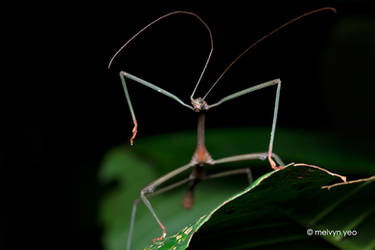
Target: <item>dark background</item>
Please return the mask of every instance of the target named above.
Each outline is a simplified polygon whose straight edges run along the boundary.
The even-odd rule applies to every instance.
[[[255,47],[228,72],[206,101],[212,103],[226,95],[261,82],[281,77],[282,83],[278,127],[326,131],[341,137],[344,145],[373,154],[372,142],[375,137],[373,112],[374,12],[368,3],[362,1],[295,3],[261,1],[263,3],[187,3],[151,5],[146,2],[101,5],[94,3],[79,6],[75,4],[14,6],[4,41],[9,42],[7,63],[11,77],[3,86],[10,87],[12,95],[5,93],[1,144],[2,186],[5,204],[1,226],[1,244],[8,248],[18,248],[22,245],[53,249],[58,248],[101,249],[100,240],[101,229],[96,220],[97,204],[104,189],[96,181],[97,173],[103,154],[112,147],[129,141],[132,124],[118,74],[121,69],[157,84],[180,97],[187,103],[209,52],[209,39],[204,27],[192,17],[180,15],[162,21],[132,43],[114,63],[111,70],[106,69],[109,59],[123,43],[142,27],[159,16],[173,10],[187,10],[195,12],[205,20],[211,28],[214,36],[214,53],[198,92],[201,96],[230,62],[254,41],[290,19],[313,9],[328,6],[337,8],[337,14],[326,11],[306,18],[286,28]],[[195,114],[172,100],[128,80],[129,89],[139,124],[139,137],[160,133],[195,129],[196,122]],[[207,127],[271,126],[275,89],[271,88],[230,102],[211,111],[207,118]],[[342,34],[337,32],[337,26],[344,27]]]

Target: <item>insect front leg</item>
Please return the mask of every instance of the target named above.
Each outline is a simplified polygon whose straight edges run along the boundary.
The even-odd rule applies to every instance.
[[[125,95],[134,124],[134,127],[132,131],[132,136],[130,140],[131,145],[133,145],[133,141],[137,133],[138,124],[136,119],[135,114],[130,97],[128,91],[127,84],[125,79],[127,78],[132,80],[143,85],[152,89],[172,99],[173,99],[185,107],[189,108],[189,109],[193,110],[193,108],[187,104],[185,103],[179,98],[173,94],[151,83],[133,75],[122,70],[119,74],[120,76]]]
[[[269,146],[268,151],[268,159],[270,163],[272,168],[276,170],[278,169],[282,169],[283,168],[282,165],[277,166],[277,165],[273,159],[272,160],[273,147],[274,137],[276,126],[278,112],[280,93],[281,85],[281,81],[280,81],[277,83],[277,87],[275,101],[273,119],[271,131]]]
[[[227,96],[218,101],[218,102],[208,106],[208,109],[219,105],[225,102],[239,97],[246,94],[269,87],[275,85],[277,85],[276,95],[274,109],[273,119],[269,144],[267,155],[267,158],[270,163],[271,167],[276,170],[282,168],[282,164],[278,166],[272,157],[273,157],[273,147],[274,137],[276,126],[277,118],[279,103],[280,95],[281,83],[280,79],[276,79],[270,81],[253,86],[235,93]]]

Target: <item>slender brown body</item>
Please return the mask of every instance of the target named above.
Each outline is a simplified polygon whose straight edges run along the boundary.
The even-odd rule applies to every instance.
[[[197,139],[197,145],[191,161],[194,165],[192,172],[190,176],[191,180],[189,182],[188,186],[188,190],[182,202],[183,207],[186,209],[191,209],[194,203],[194,188],[201,180],[205,178],[205,165],[209,164],[210,165],[214,164],[214,162],[206,147],[205,142],[205,111],[201,110],[198,113]]]
[[[213,160],[208,151],[205,145],[205,111],[200,111],[198,114],[197,138],[197,145],[194,153],[192,158],[192,162],[198,165],[201,164],[208,164],[212,163]]]

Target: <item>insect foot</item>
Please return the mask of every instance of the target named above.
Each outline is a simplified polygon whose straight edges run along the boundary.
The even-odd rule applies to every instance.
[[[163,232],[161,236],[159,237],[154,238],[152,241],[153,245],[156,241],[162,240],[166,237],[166,233],[165,228],[166,227],[162,226]]]

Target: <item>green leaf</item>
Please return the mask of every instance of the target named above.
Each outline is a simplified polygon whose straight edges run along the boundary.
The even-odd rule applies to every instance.
[[[195,233],[192,249],[207,247],[214,249],[247,249],[253,247],[270,247],[276,244],[298,242],[300,247],[315,249],[315,247],[328,245],[318,241],[321,237],[333,244],[343,249],[373,249],[375,242],[375,233],[373,229],[365,228],[367,219],[375,218],[375,204],[368,199],[375,194],[375,181],[336,187],[330,190],[322,189],[322,185],[329,183],[336,178],[322,171],[305,166],[290,166],[281,171],[275,171],[265,174],[242,192],[235,195],[216,208],[207,215],[201,217],[196,223],[169,237],[162,241],[157,242],[146,249],[185,249]],[[312,229],[313,235],[307,235],[307,229]],[[357,234],[345,237],[347,233]],[[360,199],[357,193],[362,193]],[[227,239],[222,241],[216,239]],[[352,202],[357,202],[349,206]]]
[[[199,184],[196,191],[195,204],[192,210],[186,212],[180,205],[186,186],[149,199],[155,210],[167,229],[168,236],[164,242],[165,246],[178,249],[188,242],[193,233],[199,228],[197,233],[191,241],[194,250],[197,246],[212,246],[232,248],[246,246],[266,246],[270,244],[299,248],[307,242],[311,248],[324,246],[329,248],[333,245],[349,249],[351,244],[355,247],[361,245],[353,241],[359,241],[367,247],[372,245],[361,236],[372,240],[369,228],[374,225],[374,217],[373,206],[369,197],[360,202],[353,202],[359,207],[355,210],[346,209],[339,202],[337,206],[332,205],[345,196],[336,190],[350,190],[361,187],[341,202],[349,202],[356,197],[362,197],[367,193],[373,196],[373,190],[361,192],[362,187],[360,183],[337,187],[328,190],[321,190],[320,186],[329,183],[333,177],[319,171],[310,172],[301,167],[293,167],[297,172],[288,169],[273,173],[258,186],[254,183],[244,191],[242,191],[247,185],[245,176],[228,177],[221,180],[208,180]],[[125,249],[132,202],[139,194],[140,190],[153,180],[169,171],[190,161],[195,145],[195,132],[187,132],[138,139],[134,147],[123,146],[115,149],[108,153],[103,162],[99,178],[103,184],[118,183],[103,195],[99,218],[105,230],[103,241],[106,249],[110,250]],[[321,133],[306,133],[284,130],[279,130],[276,139],[275,150],[285,162],[305,162],[325,167],[331,171],[339,171],[339,173],[369,175],[375,172],[373,161],[370,156],[351,151],[330,135]],[[207,147],[214,158],[244,153],[265,151],[268,141],[269,129],[253,128],[252,129],[218,130],[207,131]],[[139,204],[136,218],[132,249],[140,249],[150,244],[153,238],[160,236],[161,232],[160,228],[143,204]],[[340,225],[340,230],[363,227],[357,237],[332,240],[328,237],[306,236],[306,230],[309,226],[316,231],[323,227],[334,230],[333,225]],[[227,164],[223,166],[208,167],[208,171],[219,172],[227,168],[252,167],[255,178],[270,170],[267,162],[255,161],[238,164]],[[354,218],[341,225],[342,218]],[[236,192],[235,199],[228,203]],[[338,211],[344,213],[337,218]],[[329,210],[330,205],[334,210]],[[373,184],[367,186],[373,188]]]

